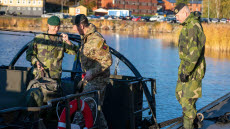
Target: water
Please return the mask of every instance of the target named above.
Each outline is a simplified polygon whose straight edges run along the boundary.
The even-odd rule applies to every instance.
[[[182,111],[181,107],[177,101],[175,97],[175,90],[177,78],[177,72],[180,61],[178,55],[178,48],[172,45],[168,42],[163,42],[163,40],[154,38],[154,36],[141,34],[129,34],[121,33],[105,32],[101,32],[107,41],[108,45],[112,47],[121,53],[132,62],[134,66],[138,69],[142,76],[146,77],[155,78],[157,81],[157,90],[156,99],[157,117],[158,123],[169,119],[178,117],[182,115]],[[230,90],[229,83],[230,85],[230,61],[228,57],[219,59],[214,56],[207,55],[206,58],[207,68],[205,77],[203,80],[203,96],[197,102],[197,109],[201,108],[213,101],[229,92]],[[0,65],[8,65],[13,58],[19,49],[20,50],[23,45],[33,39],[33,37],[23,37],[4,35],[0,35]],[[65,54],[65,57],[63,63],[63,69],[71,70],[74,56]],[[118,74],[124,75],[128,75],[133,76],[132,72],[122,63],[120,61],[118,68]],[[19,60],[16,64],[16,66],[30,66],[30,63],[25,60],[25,53]],[[111,68],[111,73],[115,72],[114,71],[114,66],[117,62],[116,58],[113,58],[114,60],[113,66]],[[65,74],[62,76],[66,76]]]

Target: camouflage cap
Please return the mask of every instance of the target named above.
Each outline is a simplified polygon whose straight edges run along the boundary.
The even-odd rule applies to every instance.
[[[56,26],[60,25],[60,18],[56,16],[51,16],[48,20],[48,24],[51,25]]]
[[[179,3],[175,8],[174,10],[174,14],[176,14],[185,6],[187,5],[183,3]]]
[[[80,14],[71,18],[73,19],[71,21],[73,25],[77,25],[78,26],[81,22],[86,21],[88,24],[88,19],[87,18],[84,14]]]

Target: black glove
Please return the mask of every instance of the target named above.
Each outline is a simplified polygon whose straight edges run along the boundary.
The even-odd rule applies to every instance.
[[[181,72],[180,77],[181,82],[188,82],[188,81],[189,77],[188,79],[189,76],[182,73]]]

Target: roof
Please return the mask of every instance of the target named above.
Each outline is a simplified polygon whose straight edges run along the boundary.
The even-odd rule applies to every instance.
[[[94,12],[103,12],[107,13],[108,11],[108,10],[101,8],[94,10]]]
[[[193,4],[191,3],[196,4],[202,4],[202,0],[190,0],[190,2],[188,3]],[[166,0],[171,3],[176,3],[176,0]]]
[[[81,6],[75,5],[74,6],[70,6],[76,8],[76,7],[80,7],[83,6],[81,7],[87,8],[85,6],[79,5]]]

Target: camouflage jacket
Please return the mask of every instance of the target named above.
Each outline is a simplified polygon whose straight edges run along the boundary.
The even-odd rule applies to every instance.
[[[41,76],[41,72],[38,72],[37,68],[36,70],[36,62],[38,61],[43,64],[42,65],[47,73],[49,74],[48,76],[54,79],[59,79],[61,78],[62,68],[62,63],[64,55],[64,52],[72,55],[76,54],[77,46],[73,45],[75,44],[69,45],[65,42],[64,43],[60,37],[55,37],[54,36],[55,40],[51,40],[48,35],[38,35],[32,40],[34,41],[30,44],[28,49],[26,53],[26,59],[31,62],[32,66],[34,66],[35,70],[34,68],[33,74],[36,76]]]
[[[184,23],[182,23],[183,27],[180,34],[179,39],[179,45],[178,43],[179,51],[179,57],[181,61],[180,64],[178,72],[178,76],[182,73],[189,76],[189,80],[200,80],[204,77],[206,68],[205,58],[204,56],[205,48],[205,44],[206,38],[201,25],[198,19],[199,18],[192,13],[191,13]]]
[[[109,81],[110,71],[110,67],[112,64],[112,59],[111,54],[109,51],[109,46],[107,45],[105,40],[102,35],[98,32],[97,32],[95,27],[92,23],[91,25],[90,23],[89,28],[85,35],[81,35],[82,42],[79,50],[80,54],[79,53],[83,72],[90,71],[91,71],[93,78],[94,79],[90,81],[98,81],[102,82]]]

